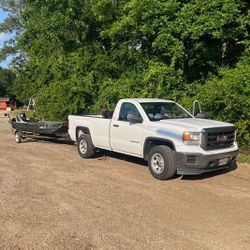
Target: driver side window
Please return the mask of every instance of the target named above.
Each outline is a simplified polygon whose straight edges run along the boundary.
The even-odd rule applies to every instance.
[[[142,120],[142,115],[141,117],[140,113],[134,104],[130,103],[123,103],[120,110],[119,116],[119,120],[122,121],[129,121],[131,117],[136,118],[141,118]]]

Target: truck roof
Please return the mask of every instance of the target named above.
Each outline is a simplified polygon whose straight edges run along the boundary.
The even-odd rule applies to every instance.
[[[149,102],[147,103],[156,102],[175,102],[171,100],[162,99],[154,98],[125,98],[127,99],[122,99],[120,100],[124,102],[128,101],[133,102],[145,103]]]

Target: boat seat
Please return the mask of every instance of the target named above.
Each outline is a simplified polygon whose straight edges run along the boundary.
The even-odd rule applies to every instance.
[[[21,113],[20,116],[21,120],[25,122],[27,121],[27,118],[25,113]]]

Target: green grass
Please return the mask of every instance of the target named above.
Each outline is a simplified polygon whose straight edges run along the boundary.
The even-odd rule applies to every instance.
[[[250,152],[248,151],[244,151],[240,152],[240,153],[237,158],[237,161],[243,163],[243,162],[248,163],[250,163]]]
[[[27,117],[28,119],[29,117],[29,119],[34,117],[34,111],[32,110],[28,111],[24,110],[19,109],[21,110],[17,109],[19,110],[16,110],[9,112],[9,114],[12,118],[13,117],[16,115],[20,115],[18,114],[25,113]]]

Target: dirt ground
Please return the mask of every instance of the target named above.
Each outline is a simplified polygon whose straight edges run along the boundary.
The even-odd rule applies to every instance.
[[[233,171],[189,177],[179,177],[166,181],[158,181],[151,176],[145,163],[138,159],[117,154],[101,154],[94,159],[83,160],[79,157],[76,146],[68,144],[49,141],[30,140],[20,144],[16,144],[6,118],[0,113],[0,249],[155,249],[250,249],[250,166],[246,164],[239,164],[237,169]]]

